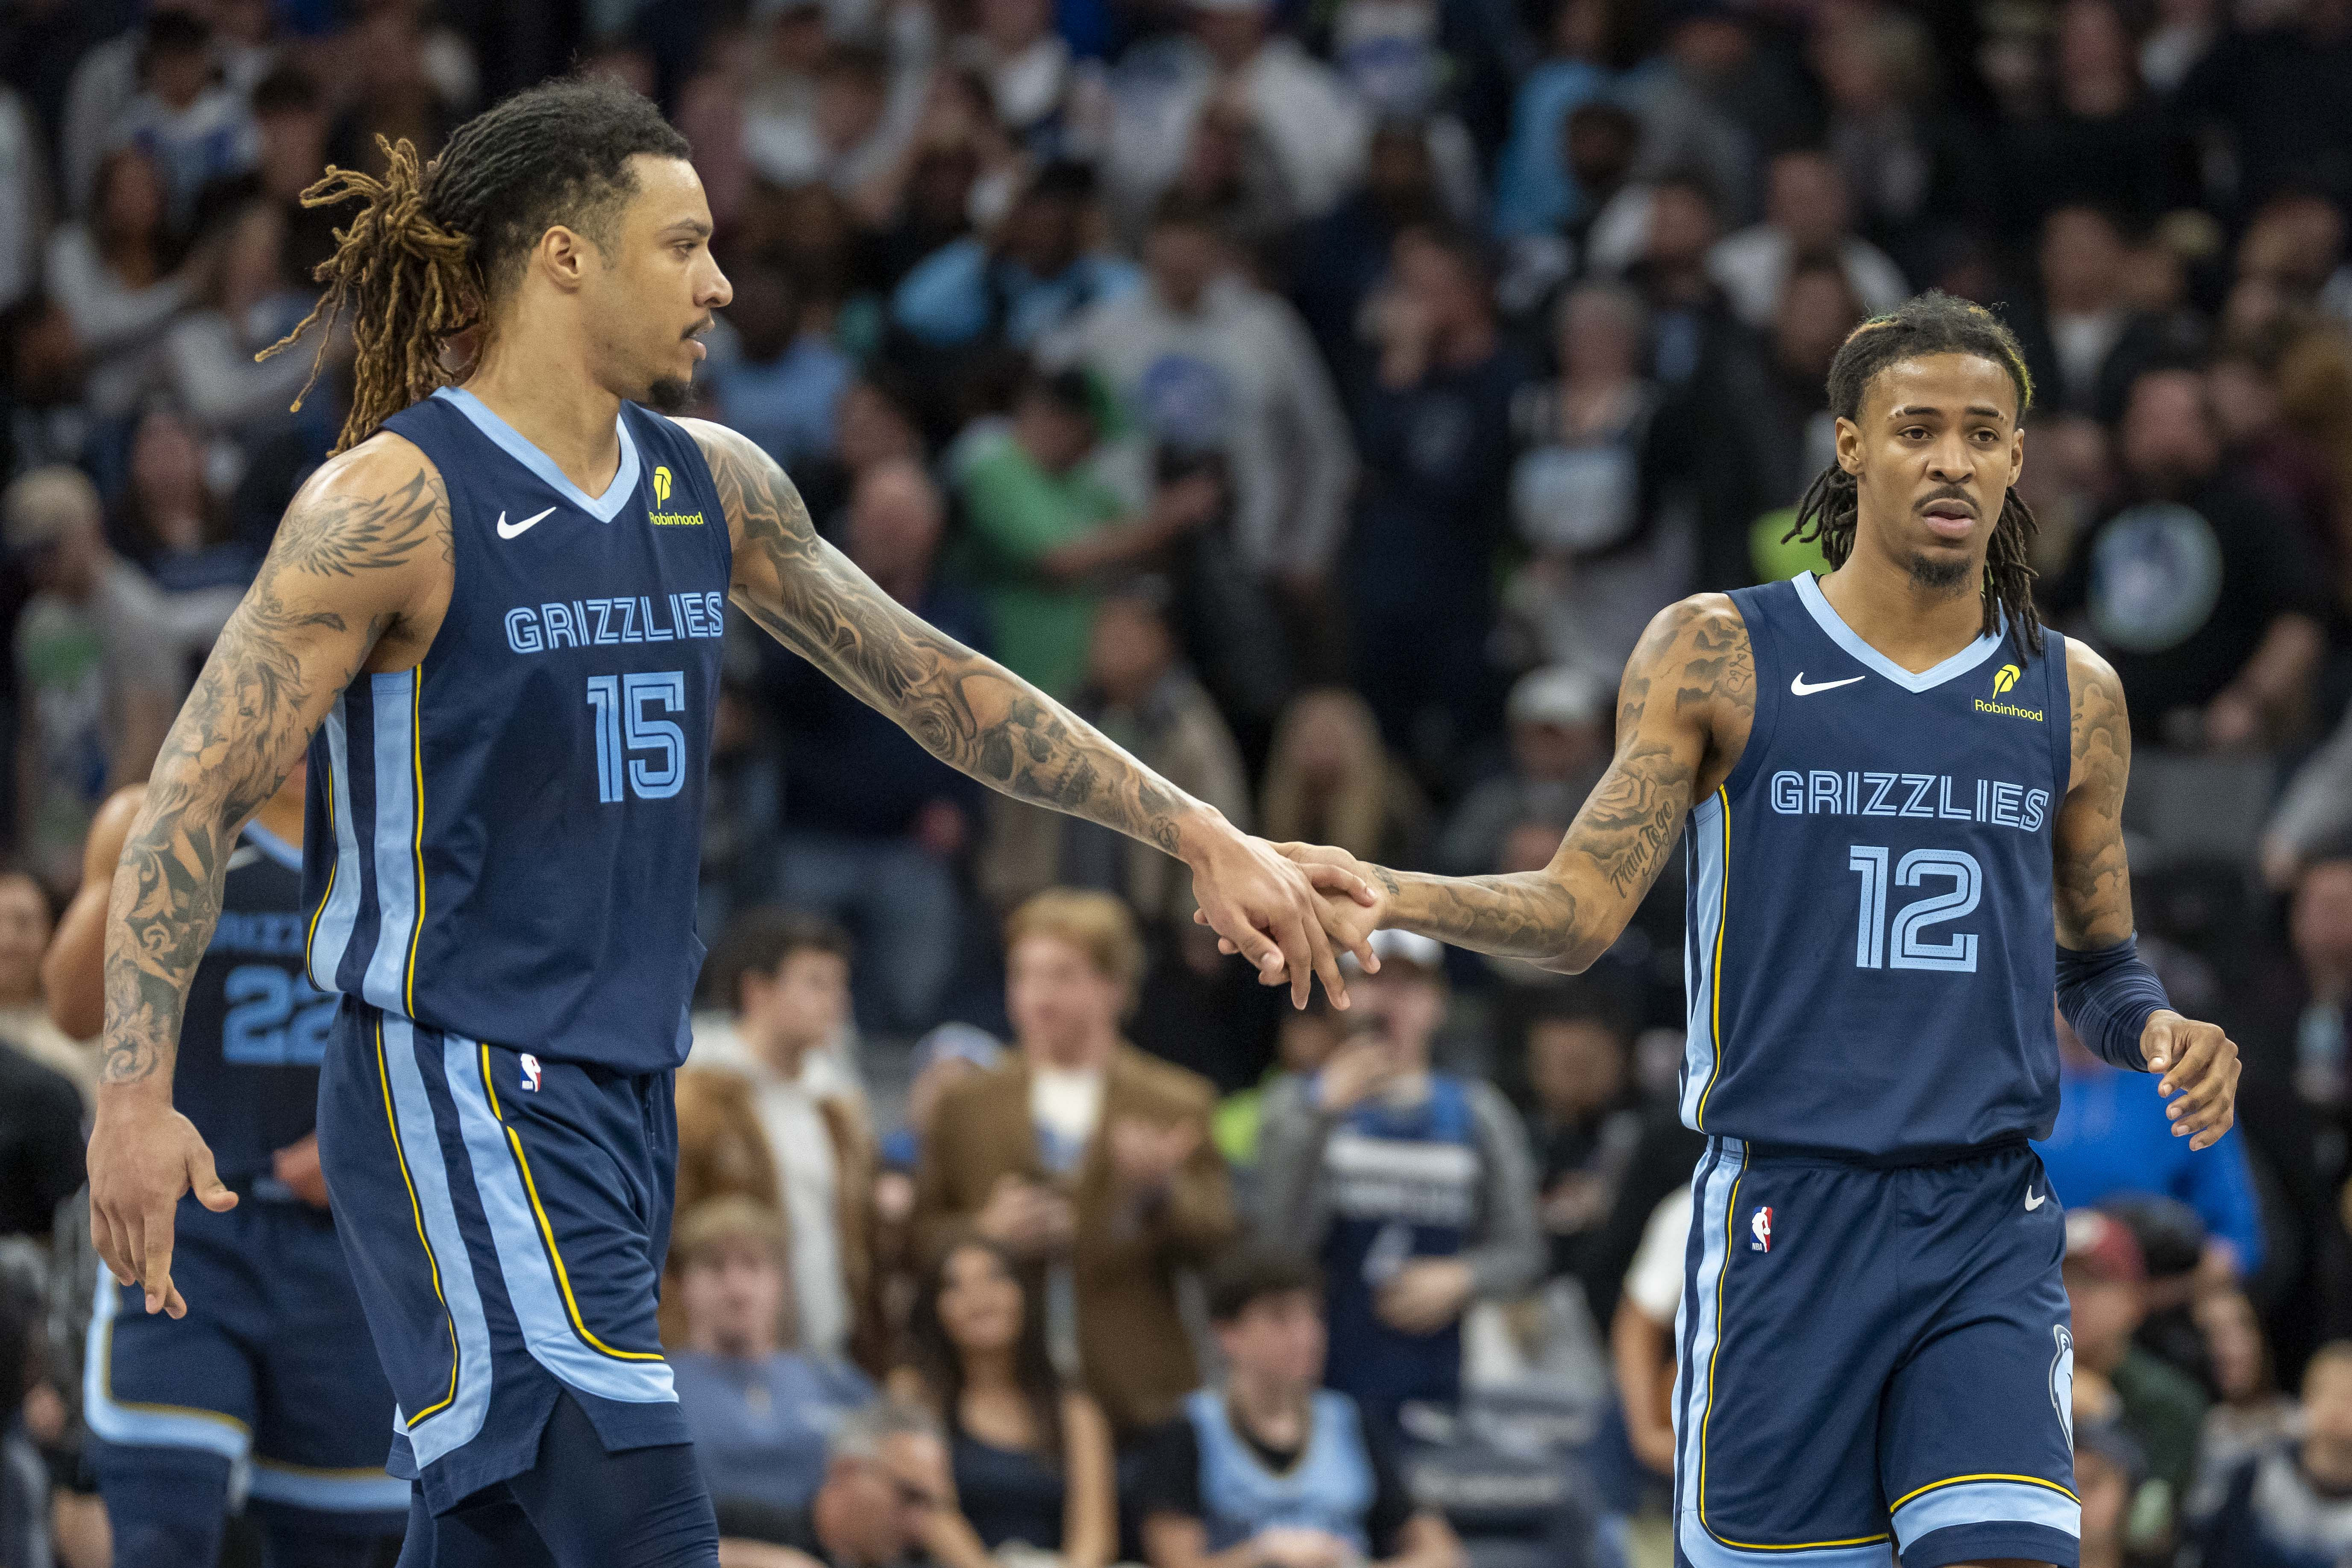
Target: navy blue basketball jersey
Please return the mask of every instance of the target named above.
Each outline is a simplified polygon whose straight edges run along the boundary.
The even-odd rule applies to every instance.
[[[699,448],[679,426],[630,404],[619,415],[620,468],[602,498],[592,498],[476,397],[446,388],[385,422],[435,462],[447,493],[455,550],[453,595],[435,641],[415,668],[354,679],[312,741],[308,821],[309,972],[314,984],[438,1028],[543,1057],[642,1073],[674,1068],[687,1052],[687,1007],[705,952],[693,929],[706,777],[731,554],[727,521]]]
[[[2009,637],[1988,635],[1926,673],[1906,672],[1849,629],[1807,575],[1733,594],[1753,650],[1758,696],[1750,740],[1727,780],[1688,816],[1687,1032],[1680,1109],[1690,1127],[1757,1143],[1814,1147],[1871,1160],[1922,1161],[1989,1143],[2047,1136],[2058,1105],[2053,890],[2054,822],[2071,775],[2071,723],[2063,638],[2049,633],[2042,654],[2029,658]]]
[[[302,853],[257,825],[248,826],[227,862],[221,912],[212,940],[191,981],[182,1026],[173,1091],[174,1104],[205,1139],[223,1180],[235,1183],[271,1174],[273,1153],[315,1130],[319,1069],[338,1003],[311,987],[304,973],[303,950],[308,908],[303,900]]]

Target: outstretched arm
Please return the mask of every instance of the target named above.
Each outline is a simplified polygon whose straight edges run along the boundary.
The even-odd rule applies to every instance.
[[[733,600],[778,640],[902,727],[937,758],[1005,794],[1115,828],[1186,861],[1208,921],[1265,973],[1289,978],[1296,1001],[1304,1006],[1310,973],[1318,973],[1338,1004],[1347,1005],[1337,963],[1318,914],[1317,889],[1370,899],[1357,877],[1330,867],[1305,870],[1234,828],[1220,813],[1169,784],[1031,683],[937,631],[891,598],[817,533],[794,487],[777,464],[752,442],[724,426],[688,420],[717,481],[734,541]]]
[[[2120,680],[2104,658],[2071,637],[2066,646],[2071,713],[2071,773],[2067,795],[2055,826],[2054,914],[2061,964],[2060,1003],[2087,1042],[2098,1048],[2096,1020],[2161,997],[2161,987],[2133,953],[2134,919],[2121,814],[2130,764],[2130,732]],[[2168,1110],[2174,1135],[2191,1137],[2191,1149],[2207,1149],[2231,1126],[2239,1067],[2237,1047],[2221,1028],[2158,1005],[2139,1030],[2136,1046],[2148,1070],[2165,1074],[2158,1092],[2174,1102]],[[2128,1063],[2132,1039],[2115,1040],[2099,1054]]]
[[[409,443],[384,435],[326,464],[294,500],[254,583],[220,635],[156,762],[114,872],[104,957],[105,1024],[98,1112],[89,1149],[93,1239],[118,1279],[145,1284],[148,1310],[185,1311],[170,1279],[173,1205],[193,1186],[210,1206],[226,1209],[236,1202],[215,1177],[210,1153],[191,1124],[171,1109],[171,1082],[186,992],[217,921],[227,856],[245,820],[276,791],[338,692],[360,671],[381,638],[411,637],[415,609],[446,598],[450,551],[446,500],[436,471]]]
[[[1727,595],[1707,593],[1671,605],[1654,619],[1628,663],[1621,685],[1614,759],[1576,817],[1550,864],[1540,871],[1454,879],[1366,866],[1379,898],[1374,907],[1337,911],[1338,930],[1351,938],[1357,926],[1402,927],[1461,946],[1568,973],[1581,972],[1616,940],[1661,869],[1694,801],[1717,787],[1736,763],[1754,716],[1755,668],[1745,626]]]

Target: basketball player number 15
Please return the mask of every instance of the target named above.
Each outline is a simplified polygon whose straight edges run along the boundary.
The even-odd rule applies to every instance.
[[[1979,906],[1982,883],[1980,865],[1969,852],[1954,849],[1928,848],[1910,850],[1896,863],[1892,881],[1899,887],[1922,887],[1931,879],[1951,883],[1948,890],[1912,900],[1896,910],[1889,933],[1886,911],[1890,850],[1885,846],[1850,846],[1849,868],[1861,874],[1856,950],[1856,965],[1864,969],[1933,970],[1973,973],[1977,971],[1978,935],[1954,932],[1938,942],[1927,939],[1927,930],[1969,914]]]
[[[594,711],[599,802],[614,803],[624,800],[624,784],[640,799],[660,799],[677,795],[683,784],[686,743],[680,725],[647,712],[648,703],[669,714],[684,711],[685,682],[681,670],[593,676],[586,680],[588,706]],[[658,762],[626,753],[657,752]]]

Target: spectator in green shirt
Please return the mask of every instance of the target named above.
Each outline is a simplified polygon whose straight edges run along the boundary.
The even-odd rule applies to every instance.
[[[1222,486],[1208,474],[1195,473],[1161,484],[1141,516],[1128,516],[1119,497],[1085,468],[1101,435],[1097,404],[1084,372],[1069,371],[1034,380],[1023,390],[1008,428],[982,437],[956,476],[967,525],[970,578],[986,601],[999,658],[1007,667],[1058,698],[1072,695],[1082,681],[1097,596],[1094,584],[1107,574],[1139,563],[1208,521],[1223,503]]]

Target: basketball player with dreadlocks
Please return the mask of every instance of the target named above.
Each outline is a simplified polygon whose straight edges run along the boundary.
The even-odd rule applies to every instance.
[[[2209,1148],[2232,1123],[2237,1050],[2218,1027],[2180,1017],[2136,950],[2120,813],[2130,745],[2118,679],[2098,655],[2041,626],[2031,597],[2032,516],[2015,494],[2032,388],[2014,338],[1979,307],[1931,293],[1857,329],[1829,371],[1838,456],[1803,500],[1797,535],[1819,540],[1832,572],[1675,604],[1655,619],[1623,673],[1614,761],[1544,871],[1459,880],[1359,867],[1381,891],[1372,907],[1333,906],[1334,931],[1392,924],[1476,950],[1579,972],[1615,941],[1679,835],[1686,844],[1688,1025],[1680,1110],[1710,1141],[1695,1179],[1676,1402],[1676,1560],[1689,1568],[1883,1568],[1893,1551],[1905,1565],[2078,1563],[2079,1506],[2071,1489],[2072,1344],[2060,1272],[2065,1226],[2027,1141],[2050,1131],[2060,1083],[2051,995],[2086,1043],[2115,1065],[2162,1073],[2173,1133]],[[1287,846],[1292,854],[1355,865],[1342,851]]]
[[[115,1279],[142,1286],[145,1311],[185,1312],[171,1268],[176,1205],[233,1208],[202,1138],[172,1104],[172,1070],[188,985],[213,931],[237,831],[309,748],[302,955],[311,984],[340,998],[320,1068],[317,1133],[334,1220],[396,1402],[389,1469],[413,1481],[404,1565],[711,1565],[718,1534],[656,1333],[656,1293],[668,1229],[676,1148],[670,1077],[688,1047],[687,1003],[704,953],[693,932],[698,839],[726,602],[901,724],[936,755],[1004,792],[1129,833],[1185,859],[1214,924],[1265,970],[1338,980],[1317,897],[1371,898],[1349,871],[1295,865],[1161,780],[1039,691],[917,621],[818,537],[791,481],[756,446],[728,430],[650,411],[682,402],[713,312],[730,300],[687,144],[647,101],[612,84],[568,82],[522,92],[461,127],[429,167],[400,143],[383,180],[336,171],[305,199],[363,203],[326,265],[320,319],[352,314],[357,394],[336,455],[302,489],[163,746],[114,875],[106,948],[104,1070],[90,1156],[93,1237]],[[946,1499],[936,1446],[892,1441],[877,1461],[905,1507]]]

